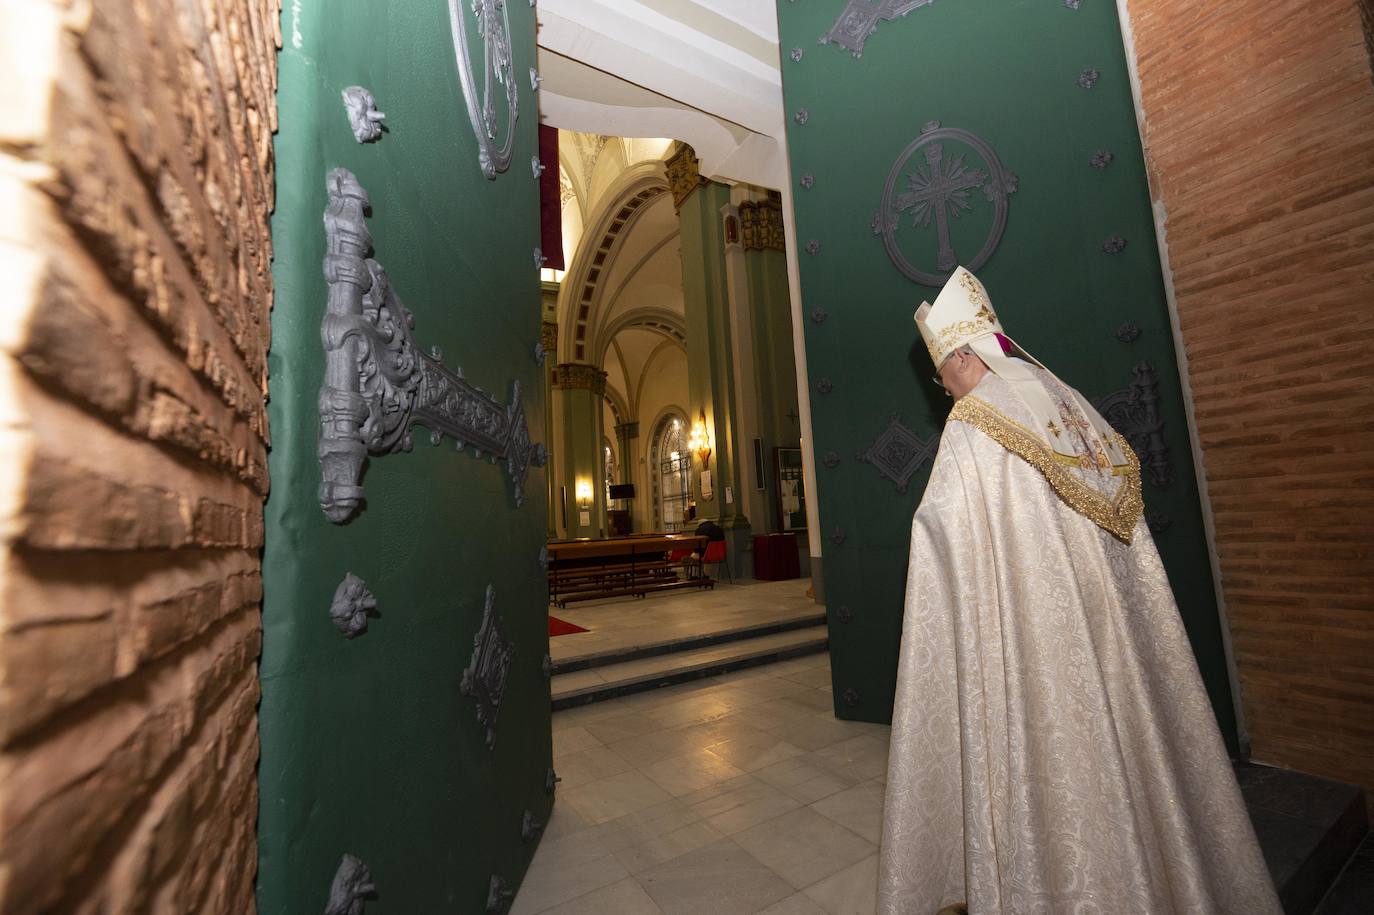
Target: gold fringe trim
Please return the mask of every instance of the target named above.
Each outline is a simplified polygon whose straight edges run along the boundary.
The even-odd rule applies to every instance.
[[[1130,544],[1137,523],[1144,510],[1139,461],[1130,445],[1117,433],[1114,437],[1129,462],[1115,496],[1112,500],[1076,478],[1055,460],[1055,455],[1038,437],[985,402],[970,396],[964,396],[957,401],[946,422],[962,422],[974,427],[1042,473],[1060,498],[1070,507],[1125,543]]]

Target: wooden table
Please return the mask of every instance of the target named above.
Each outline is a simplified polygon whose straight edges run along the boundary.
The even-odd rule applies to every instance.
[[[557,606],[565,606],[568,602],[618,596],[642,597],[651,592],[689,587],[713,587],[715,581],[701,574],[699,561],[693,564],[669,558],[675,552],[696,552],[699,557],[707,542],[706,536],[691,534],[645,534],[630,537],[555,541],[548,542],[550,600]],[[679,567],[688,572],[688,577],[681,578],[677,575]]]

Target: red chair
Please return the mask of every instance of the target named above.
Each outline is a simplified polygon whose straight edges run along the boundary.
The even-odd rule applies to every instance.
[[[724,564],[729,580],[733,584],[733,577],[729,567],[725,540],[708,542],[701,563],[717,565]]]

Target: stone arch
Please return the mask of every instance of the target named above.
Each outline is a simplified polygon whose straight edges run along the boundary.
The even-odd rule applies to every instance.
[[[622,239],[650,202],[669,192],[663,162],[643,162],[627,170],[605,196],[606,203],[584,226],[582,240],[561,285],[557,307],[560,335],[558,358],[560,362],[590,362],[593,350],[590,332],[597,324],[597,310],[603,300],[602,283]]]
[[[595,365],[603,366],[611,343],[622,330],[637,328],[652,331],[686,349],[686,330],[683,316],[671,310],[652,307],[642,307],[621,315],[597,335],[595,346],[589,350],[594,356]]]

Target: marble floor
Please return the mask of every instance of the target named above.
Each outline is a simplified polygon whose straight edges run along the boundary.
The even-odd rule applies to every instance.
[[[709,913],[713,915],[859,915],[873,912],[889,727],[834,719],[831,705],[828,654],[817,654],[555,713],[553,719],[555,766],[562,780],[551,820],[511,911],[516,915],[551,912],[566,915]]]
[[[712,632],[719,632],[822,614],[823,608],[805,595],[811,581],[807,578],[772,582],[741,580],[735,584],[720,583],[712,590],[687,590],[654,594],[641,598],[626,597],[572,604],[565,608],[549,608],[552,615],[590,630],[551,638],[550,651],[554,662],[590,655],[666,642]]]

